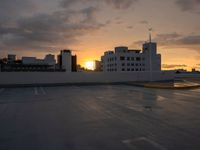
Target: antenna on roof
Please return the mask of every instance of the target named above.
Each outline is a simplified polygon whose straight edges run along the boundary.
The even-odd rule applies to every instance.
[[[151,36],[152,28],[147,29],[149,30],[149,41],[151,44],[152,39],[151,41]]]

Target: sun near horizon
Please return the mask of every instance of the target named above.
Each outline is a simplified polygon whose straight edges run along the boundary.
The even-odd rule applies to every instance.
[[[95,62],[93,61],[87,61],[85,62],[83,67],[87,69],[88,70],[95,70]]]

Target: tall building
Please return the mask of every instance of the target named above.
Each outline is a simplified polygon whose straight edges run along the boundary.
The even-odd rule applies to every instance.
[[[96,61],[94,61],[95,69],[94,71],[98,72],[102,71],[101,61],[94,60]]]
[[[72,72],[77,72],[77,56],[75,55],[73,56],[72,57],[72,61],[71,64],[72,62],[71,68],[72,66],[71,70],[72,68]]]
[[[102,61],[102,70],[105,72],[119,72],[142,71],[160,71],[161,69],[161,55],[159,54],[157,54],[157,44],[150,41],[150,42],[143,44],[143,50],[136,50],[128,49],[128,47],[116,47],[114,51],[108,51],[103,54],[105,55],[101,57]]]
[[[61,52],[58,56],[57,59],[58,57],[58,65],[60,68],[61,69],[65,70],[67,72],[77,72],[77,57],[76,55],[72,55],[71,51],[69,50],[61,50]]]

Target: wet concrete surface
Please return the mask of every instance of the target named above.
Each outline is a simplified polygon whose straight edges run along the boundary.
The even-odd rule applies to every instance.
[[[57,87],[9,88],[11,89],[0,89],[0,150],[139,150],[196,150],[200,149],[200,89],[182,90],[152,89],[139,87],[118,85],[107,86],[79,86]]]

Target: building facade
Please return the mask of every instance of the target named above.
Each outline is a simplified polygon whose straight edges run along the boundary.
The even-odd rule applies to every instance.
[[[105,55],[101,57],[102,65],[102,70],[105,72],[119,72],[142,71],[161,71],[161,55],[159,54],[157,54],[157,44],[155,43],[150,42],[148,43],[143,44],[143,48],[141,52],[141,50],[132,50],[127,48],[129,47],[116,47],[114,51],[108,51],[103,54]]]
[[[65,72],[77,72],[77,57],[76,55],[72,55],[71,51],[69,50],[61,50],[61,51],[57,58],[58,62],[58,64],[59,68],[65,70]]]

